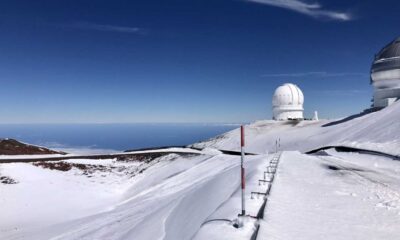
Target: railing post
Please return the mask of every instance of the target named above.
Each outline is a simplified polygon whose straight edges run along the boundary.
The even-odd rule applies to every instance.
[[[244,160],[245,156],[244,152],[245,144],[245,136],[244,127],[242,124],[241,129],[241,183],[242,207],[242,211],[241,215],[244,216],[245,216],[246,213],[245,208],[245,177]]]

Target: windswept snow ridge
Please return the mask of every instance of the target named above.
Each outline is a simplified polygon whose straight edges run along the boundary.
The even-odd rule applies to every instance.
[[[262,153],[271,152],[275,151],[276,141],[280,138],[280,150],[296,150],[305,152],[326,146],[345,146],[377,151],[393,155],[400,155],[400,100],[385,109],[348,120],[329,121],[325,120],[319,121],[303,121],[299,122],[277,121],[266,120],[256,122],[246,126],[247,152]],[[234,130],[204,142],[193,144],[196,148],[212,147],[225,150],[233,150],[238,151],[240,147],[239,140],[239,129]]]

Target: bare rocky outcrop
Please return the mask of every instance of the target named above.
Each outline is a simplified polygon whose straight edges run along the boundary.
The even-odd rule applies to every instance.
[[[18,141],[14,139],[0,139],[0,155],[29,155],[50,154],[66,154],[63,152],[61,152],[48,149],[43,147],[26,144]]]

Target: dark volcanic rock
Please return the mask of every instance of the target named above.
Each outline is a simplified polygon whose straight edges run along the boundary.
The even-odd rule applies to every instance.
[[[11,178],[6,176],[0,176],[0,183],[5,184],[14,184],[18,183],[18,182]]]
[[[66,153],[62,152],[55,151],[42,147],[26,144],[13,139],[0,139],[0,155],[28,155],[49,154],[64,154]]]
[[[73,167],[82,171],[84,175],[88,175],[92,174],[97,171],[106,172],[110,172],[111,170],[116,168],[117,167],[109,166],[96,165],[88,164],[74,163],[64,162],[60,161],[62,162],[36,162],[32,164],[35,166],[45,168],[52,170],[64,171],[70,171]]]

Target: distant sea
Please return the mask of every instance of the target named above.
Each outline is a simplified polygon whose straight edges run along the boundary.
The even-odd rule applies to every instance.
[[[72,153],[98,153],[114,151],[120,151],[132,149],[157,147],[186,145],[207,139],[231,130],[238,127],[238,124],[188,124],[184,123],[148,124],[141,124],[0,124],[0,138],[11,138],[28,143],[65,151]]]

